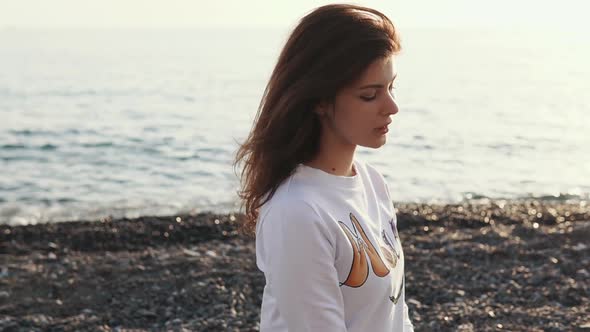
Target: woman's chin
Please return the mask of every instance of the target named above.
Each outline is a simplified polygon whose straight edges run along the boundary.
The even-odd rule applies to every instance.
[[[358,144],[361,146],[369,148],[377,149],[385,145],[387,140],[385,136],[382,137],[382,138],[375,140],[366,144]]]

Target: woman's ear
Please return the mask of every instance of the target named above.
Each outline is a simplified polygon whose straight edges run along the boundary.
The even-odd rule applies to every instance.
[[[327,103],[323,101],[320,101],[315,107],[314,112],[321,117],[325,115],[327,107]]]
[[[314,111],[320,116],[325,116],[327,113],[329,109],[330,104],[329,102],[325,100],[322,100],[317,103]]]

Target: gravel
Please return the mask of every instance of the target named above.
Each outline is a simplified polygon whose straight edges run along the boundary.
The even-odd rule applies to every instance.
[[[202,214],[130,219],[67,222],[21,226],[0,225],[0,331],[258,331],[264,276],[255,266],[254,239],[237,231],[241,214]],[[406,299],[416,331],[590,331],[590,207],[584,202],[559,202],[529,200],[469,202],[452,205],[436,205],[397,203],[398,227],[406,259]]]

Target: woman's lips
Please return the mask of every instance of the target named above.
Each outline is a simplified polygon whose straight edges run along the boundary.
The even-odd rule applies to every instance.
[[[388,132],[388,125],[387,125],[385,126],[384,126],[376,128],[374,129],[377,131],[381,134],[384,134]]]

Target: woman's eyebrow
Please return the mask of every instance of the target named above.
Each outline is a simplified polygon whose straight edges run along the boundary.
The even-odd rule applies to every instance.
[[[370,85],[366,85],[359,87],[359,90],[363,89],[374,88],[384,88],[384,85],[382,84],[368,84]],[[392,82],[396,79],[397,75],[398,74],[395,74],[392,80]]]

